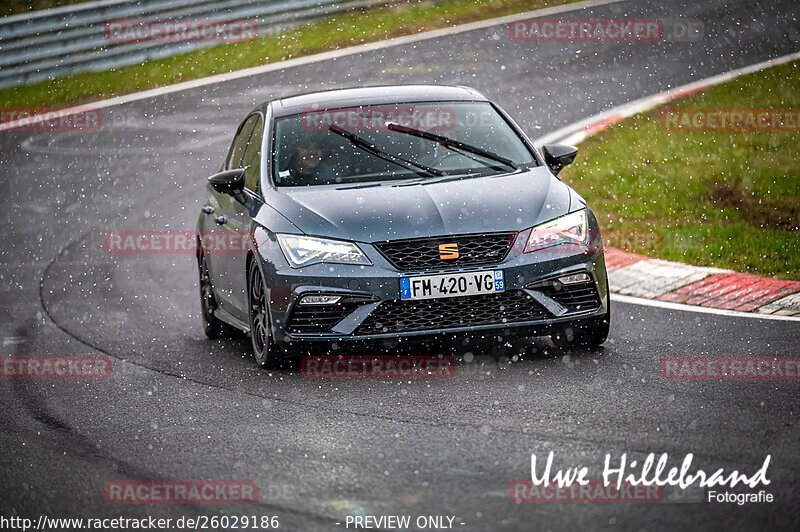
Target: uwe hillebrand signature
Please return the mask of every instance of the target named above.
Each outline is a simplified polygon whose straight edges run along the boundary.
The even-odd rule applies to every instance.
[[[685,489],[696,484],[700,487],[726,486],[733,487],[740,483],[755,489],[760,483],[765,486],[771,483],[766,477],[771,455],[767,455],[760,469],[749,476],[736,470],[728,472],[720,468],[710,474],[700,469],[692,469],[693,454],[687,454],[679,467],[672,467],[666,472],[669,458],[667,453],[661,454],[657,461],[654,453],[650,453],[639,468],[638,460],[627,461],[627,455],[623,454],[616,463],[612,463],[611,454],[606,454],[602,476],[604,485],[609,486],[613,481],[619,490],[623,483],[634,486],[640,485],[675,486]],[[536,455],[531,453],[531,480],[534,485],[547,486],[552,482],[561,487],[567,487],[576,482],[581,485],[588,485],[591,481],[586,478],[588,467],[578,467],[567,470],[560,470],[551,476],[553,457],[552,450],[548,456],[542,477],[537,475]]]

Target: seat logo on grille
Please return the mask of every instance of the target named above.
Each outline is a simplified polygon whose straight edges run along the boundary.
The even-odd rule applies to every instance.
[[[440,259],[445,260],[450,260],[459,258],[458,243],[449,243],[445,244],[439,244],[439,253]]]

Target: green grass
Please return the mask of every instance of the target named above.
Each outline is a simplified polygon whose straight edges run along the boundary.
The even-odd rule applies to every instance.
[[[408,34],[555,5],[574,2],[578,0],[450,0],[442,3],[416,2],[390,7],[354,12],[306,24],[279,34],[265,35],[251,42],[225,44],[161,60],[156,60],[101,73],[85,73],[50,81],[0,90],[0,108],[39,107],[63,107],[142,90],[321,52]]]
[[[2,0],[0,3],[0,17],[33,11],[58,7],[90,1],[88,0]]]
[[[660,258],[790,279],[800,279],[800,132],[723,132],[666,131],[661,122],[661,108],[621,121],[583,143],[576,163],[563,171],[564,178],[585,197],[597,214],[603,229],[632,233],[659,231],[664,235],[663,248],[646,253]],[[670,109],[723,109],[746,108],[769,109],[800,109],[800,61],[742,77],[691,95],[665,106]]]

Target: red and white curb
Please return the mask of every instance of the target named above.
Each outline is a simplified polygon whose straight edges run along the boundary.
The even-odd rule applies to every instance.
[[[749,312],[772,317],[800,317],[800,281],[790,281],[747,274],[716,268],[694,266],[635,254],[608,247],[606,251],[606,263],[609,274],[609,286],[616,299],[626,301],[628,297],[654,300],[653,305],[679,309],[695,307],[718,309],[723,313],[735,315],[740,312]],[[637,100],[593,116],[560,129],[536,140],[537,145],[553,143],[577,144],[592,135],[632,115],[644,112],[689,94],[743,75],[800,59],[798,52],[718,75]]]
[[[754,312],[787,316],[800,316],[800,281],[789,281],[736,272],[717,268],[693,266],[671,261],[650,258],[610,248],[606,252],[610,288],[613,293],[662,301],[744,312]]]

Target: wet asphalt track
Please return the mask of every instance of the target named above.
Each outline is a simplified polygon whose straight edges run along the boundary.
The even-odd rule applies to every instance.
[[[452,515],[459,530],[696,529],[760,529],[797,527],[800,480],[797,382],[681,382],[661,380],[657,364],[663,355],[800,355],[800,325],[796,322],[755,320],[615,303],[611,336],[604,348],[592,352],[554,353],[543,339],[517,347],[525,352],[520,361],[498,364],[480,352],[471,364],[461,363],[454,379],[430,381],[308,381],[295,372],[257,370],[247,356],[247,340],[208,342],[201,331],[193,256],[109,256],[102,249],[103,232],[113,229],[193,229],[207,176],[219,166],[235,126],[255,102],[303,91],[368,84],[427,82],[472,85],[500,103],[534,137],[626,101],[800,49],[800,4],[787,2],[623,2],[594,8],[573,16],[687,17],[703,20],[707,37],[697,43],[603,44],[527,44],[511,42],[503,25],[199,88],[106,109],[103,131],[80,133],[1,133],[0,354],[109,354],[114,360],[113,378],[102,381],[0,381],[3,415],[0,421],[0,515],[71,517],[218,515],[279,515],[282,530],[337,530],[347,514]],[[773,504],[738,506],[730,504],[513,504],[508,495],[509,482],[529,475],[529,454],[556,451],[558,466],[593,465],[596,477],[605,454],[668,452],[676,461],[692,451],[699,466],[754,471],[770,453]],[[113,506],[103,502],[103,482],[128,479],[240,479],[258,482],[261,502],[246,506]]]

